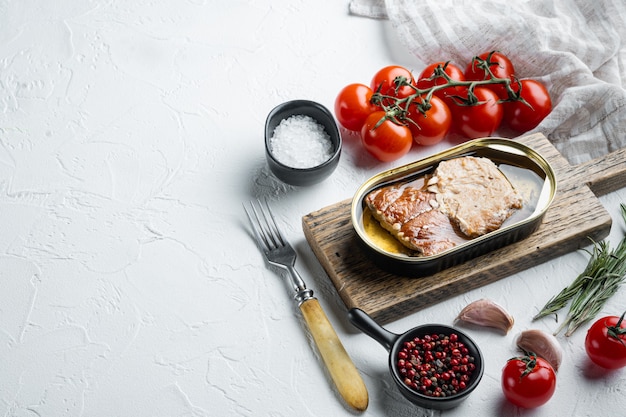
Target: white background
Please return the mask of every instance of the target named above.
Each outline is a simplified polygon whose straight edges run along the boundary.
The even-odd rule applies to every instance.
[[[305,241],[301,228],[301,216],[348,198],[370,175],[447,147],[416,149],[400,161],[383,165],[362,152],[354,135],[347,135],[340,165],[331,178],[318,185],[300,189],[283,185],[268,172],[263,153],[263,128],[266,115],[276,104],[293,99],[312,99],[332,108],[337,91],[350,82],[368,82],[377,68],[398,63],[418,72],[423,67],[398,46],[388,22],[348,16],[346,1],[84,1],[0,1],[0,415],[10,417],[43,416],[353,416],[335,394],[306,335],[282,276],[268,267],[250,237],[241,204],[253,197],[269,197],[285,233],[299,252],[298,267],[309,287],[313,288],[368,385],[370,405],[364,416],[412,416],[440,414],[415,407],[398,394],[388,374],[386,349],[348,324],[343,303]],[[487,357],[484,380],[466,403],[445,415],[608,416],[625,415],[626,370],[606,374],[588,363],[583,346],[586,326],[569,338],[559,337],[565,355],[554,398],[540,409],[524,411],[507,404],[500,391],[500,371],[507,358],[515,355],[514,337],[528,327],[552,331],[558,326],[552,319],[529,322],[536,310],[584,269],[588,256],[581,250],[446,301],[386,325],[398,334],[416,325],[436,321],[450,324],[463,306],[482,297],[492,298],[505,306],[517,321],[507,337],[490,330],[468,329]],[[610,239],[615,245],[626,230],[618,214],[619,202],[626,202],[626,188],[600,198],[615,220]],[[626,309],[624,287],[608,303],[601,314],[619,314]]]

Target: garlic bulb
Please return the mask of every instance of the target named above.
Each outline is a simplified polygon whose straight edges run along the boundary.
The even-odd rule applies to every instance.
[[[491,300],[487,299],[481,299],[471,303],[464,308],[462,310],[457,317],[456,320],[460,320],[477,325],[496,328],[501,330],[506,334],[512,327],[514,323],[514,319],[503,307]]]
[[[551,364],[555,371],[557,371],[562,361],[562,347],[555,336],[541,330],[534,329],[521,332],[516,341],[517,346],[521,349],[527,352],[532,352],[538,356],[541,357]]]

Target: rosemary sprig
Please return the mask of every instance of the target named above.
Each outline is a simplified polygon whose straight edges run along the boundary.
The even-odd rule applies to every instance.
[[[569,336],[583,324],[594,318],[600,311],[606,302],[619,288],[626,278],[626,234],[616,248],[611,250],[609,243],[605,241],[593,244],[593,250],[590,254],[590,259],[585,269],[571,284],[549,300],[537,315],[533,317],[533,321],[549,315],[556,314],[571,301],[565,321],[559,327],[555,332],[555,335],[566,329],[565,336]],[[626,224],[626,205],[621,203],[621,215]]]

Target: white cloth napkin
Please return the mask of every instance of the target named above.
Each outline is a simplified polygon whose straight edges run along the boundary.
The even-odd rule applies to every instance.
[[[533,132],[543,132],[571,164],[577,164],[603,155],[626,146],[626,0],[369,0],[350,0],[349,9],[352,14],[372,18],[389,19],[400,40],[422,62],[451,61],[464,68],[474,55],[497,49],[510,57],[520,78],[536,78],[545,83],[549,90],[553,103],[553,111]]]

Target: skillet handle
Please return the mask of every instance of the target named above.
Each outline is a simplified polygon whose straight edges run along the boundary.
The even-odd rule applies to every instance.
[[[369,336],[373,338],[386,348],[389,352],[400,336],[387,330],[374,321],[369,315],[362,310],[357,308],[351,308],[348,313],[349,321],[356,327]]]
[[[318,301],[316,298],[310,298],[303,301],[299,306],[319,353],[338,391],[348,405],[359,412],[367,409],[369,400],[366,386],[359,372],[346,351]]]

